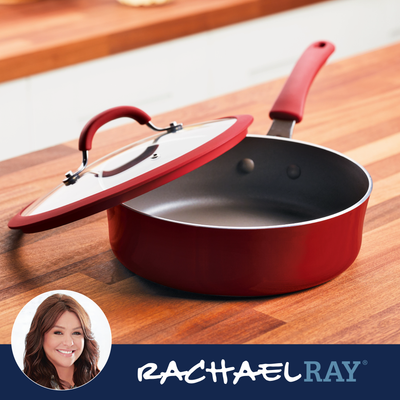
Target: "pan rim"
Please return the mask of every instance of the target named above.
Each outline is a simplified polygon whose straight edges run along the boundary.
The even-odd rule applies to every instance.
[[[372,178],[366,168],[351,158],[342,153],[324,146],[295,139],[273,136],[267,136],[251,134],[247,134],[246,137],[267,140],[275,140],[286,141],[302,145],[309,146],[332,153],[349,161],[358,167],[365,175],[368,181],[368,189],[362,198],[351,206],[336,213],[320,218],[293,223],[273,225],[257,226],[228,226],[204,224],[182,221],[158,216],[142,211],[137,210],[124,202],[121,205],[135,212],[148,217],[164,221],[166,222],[201,228],[231,230],[255,230],[276,229],[280,229],[304,226],[318,223],[336,218],[355,210],[368,200],[371,194],[373,186]]]

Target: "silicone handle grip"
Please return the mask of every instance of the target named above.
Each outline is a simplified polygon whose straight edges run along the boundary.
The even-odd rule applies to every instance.
[[[80,135],[79,142],[79,150],[84,151],[90,150],[92,147],[92,141],[95,134],[99,128],[108,122],[112,121],[112,120],[124,117],[132,118],[142,125],[148,123],[151,119],[151,117],[141,110],[135,107],[127,106],[118,106],[120,107],[115,107],[102,112],[91,119],[85,126],[82,131]]]
[[[271,119],[294,120],[298,123],[302,120],[305,102],[309,89],[316,75],[336,48],[332,43],[325,41],[319,41],[309,46],[305,51],[297,62],[272,108],[269,115]]]

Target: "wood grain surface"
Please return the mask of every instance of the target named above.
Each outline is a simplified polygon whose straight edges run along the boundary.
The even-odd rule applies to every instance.
[[[7,227],[8,220],[27,204],[57,185],[66,171],[76,168],[80,163],[77,140],[0,163],[0,317],[0,343],[10,344],[12,325],[21,308],[36,295],[51,290],[73,290],[88,296],[102,308],[110,323],[114,343],[400,343],[400,48],[400,44],[324,66],[310,90],[303,122],[296,127],[294,138],[326,146],[350,156],[366,167],[372,177],[374,185],[365,220],[362,248],[356,261],[340,276],[323,285],[296,293],[270,297],[248,298],[211,297],[181,292],[151,283],[131,273],[116,260],[110,249],[105,211],[90,217],[53,230],[34,234],[25,234]],[[173,120],[185,123],[197,122],[234,114],[252,114],[254,121],[248,132],[252,134],[265,134],[270,126],[268,112],[284,83],[283,78],[235,93],[154,117],[154,123],[161,126]],[[136,139],[151,134],[146,127],[130,124],[97,134],[90,155],[93,160]]]
[[[0,82],[15,79],[141,47],[213,29],[282,11],[319,2],[324,0],[175,0],[164,5],[148,7],[130,7],[113,0],[42,0],[27,4],[0,5]]]

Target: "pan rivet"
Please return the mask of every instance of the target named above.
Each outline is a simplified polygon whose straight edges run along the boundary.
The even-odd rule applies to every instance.
[[[255,166],[254,161],[248,158],[243,158],[238,164],[238,168],[240,172],[249,173],[253,171]]]
[[[297,179],[301,174],[301,170],[299,166],[293,164],[288,166],[286,171],[289,178],[293,179]]]

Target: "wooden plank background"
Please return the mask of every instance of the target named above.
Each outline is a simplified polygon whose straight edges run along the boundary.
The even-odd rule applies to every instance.
[[[18,313],[27,302],[40,293],[51,290],[73,290],[88,296],[102,308],[110,322],[114,343],[400,343],[400,337],[400,83],[400,48],[399,44],[325,66],[317,77],[309,94],[304,120],[295,129],[294,138],[326,146],[348,155],[365,166],[373,178],[374,186],[366,216],[361,252],[349,269],[332,281],[309,290],[279,296],[252,298],[224,298],[190,294],[163,287],[144,280],[125,269],[112,254],[108,240],[106,212],[101,213],[56,229],[36,234],[25,234],[7,227],[8,220],[27,204],[57,185],[66,171],[77,168],[81,161],[76,141],[67,143],[0,163],[0,317],[0,343],[10,344],[12,326]],[[173,120],[185,123],[197,122],[239,113],[253,115],[255,120],[249,130],[251,134],[265,134],[270,126],[268,112],[284,82],[283,78],[235,93],[154,117],[154,124],[163,125]],[[136,139],[150,134],[148,130],[135,124],[122,126],[97,135],[90,155],[93,160]]]
[[[161,6],[145,7],[130,7],[119,3],[115,0],[77,0],[71,1],[49,0],[41,0],[33,3],[14,5],[0,5],[0,82],[19,78],[149,45],[213,29],[267,15],[323,1],[323,0],[176,0]]]

